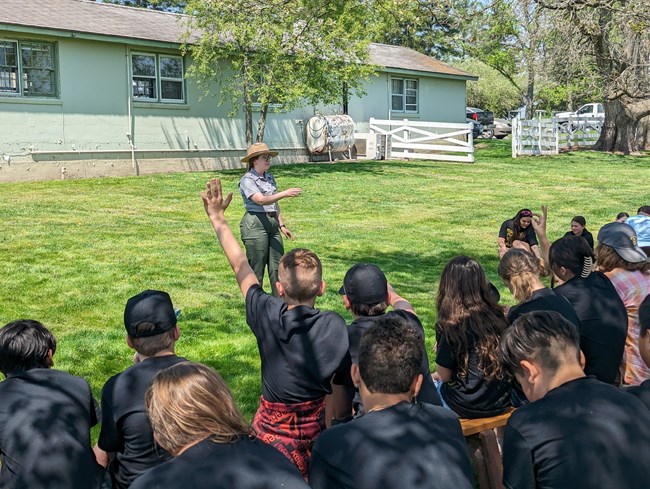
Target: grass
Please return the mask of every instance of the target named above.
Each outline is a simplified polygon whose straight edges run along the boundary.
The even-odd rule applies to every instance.
[[[260,392],[259,361],[255,341],[246,324],[243,299],[202,208],[199,193],[208,177],[219,176],[226,190],[236,192],[241,171],[218,172],[1,185],[0,190],[0,277],[0,325],[18,318],[35,318],[50,327],[58,338],[55,366],[86,378],[98,397],[104,381],[130,364],[131,352],[125,344],[122,317],[126,299],[148,287],[169,291],[176,307],[181,307],[179,355],[212,365],[223,374],[249,420],[256,409]],[[284,246],[314,249],[323,261],[327,292],[318,302],[321,308],[335,310],[350,319],[337,292],[347,268],[357,261],[372,261],[382,268],[397,291],[412,302],[426,326],[428,349],[432,352],[436,283],[447,260],[465,253],[478,259],[501,292],[505,303],[513,303],[509,293],[498,281],[496,236],[502,221],[513,216],[519,208],[549,204],[549,235],[554,239],[570,229],[570,218],[577,214],[586,216],[588,229],[594,232],[621,211],[631,213],[647,202],[650,159],[582,152],[550,157],[510,159],[509,141],[492,141],[482,144],[475,165],[422,162],[370,162],[276,166],[272,170],[282,188],[301,186],[302,197],[283,201],[285,220],[297,238]],[[237,194],[227,215],[236,236],[244,205]]]

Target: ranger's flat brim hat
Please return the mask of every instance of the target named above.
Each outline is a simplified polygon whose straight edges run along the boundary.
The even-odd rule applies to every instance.
[[[274,157],[278,155],[278,152],[270,150],[267,144],[258,142],[253,144],[249,147],[247,151],[247,155],[241,159],[242,162],[247,163],[252,159],[256,157],[261,155],[268,154]]]

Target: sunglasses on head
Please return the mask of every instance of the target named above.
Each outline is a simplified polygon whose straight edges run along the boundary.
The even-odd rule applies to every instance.
[[[524,217],[532,218],[533,216],[532,212],[528,211],[525,211],[520,214],[520,218],[526,218]]]

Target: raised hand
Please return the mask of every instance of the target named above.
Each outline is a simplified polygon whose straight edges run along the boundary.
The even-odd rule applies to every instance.
[[[229,207],[233,193],[229,193],[225,199],[223,197],[222,185],[220,179],[213,178],[206,183],[206,189],[200,193],[203,201],[205,211],[210,218],[223,218],[225,210]]]
[[[533,214],[532,224],[534,229],[537,233],[542,232],[546,235],[547,224],[548,210],[548,206],[542,204],[541,208],[542,212],[541,214],[537,213]]]

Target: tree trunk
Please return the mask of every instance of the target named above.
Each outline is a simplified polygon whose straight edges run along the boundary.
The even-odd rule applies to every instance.
[[[534,61],[532,56],[528,56],[527,61],[527,68],[528,72],[527,83],[527,88],[525,96],[526,116],[527,119],[532,119],[534,115],[533,110],[534,93],[535,79],[535,74]]]
[[[637,128],[637,144],[639,149],[650,150],[650,116],[644,118],[638,123]]]
[[[245,114],[245,137],[247,146],[252,145],[253,141],[252,129],[253,125],[252,120],[252,96],[250,88],[251,87],[250,80],[250,61],[246,56],[243,61],[242,71],[243,83],[243,94]]]
[[[257,130],[257,142],[263,142],[264,134],[266,125],[266,121],[268,110],[268,103],[261,104],[258,123]]]
[[[617,99],[604,101],[605,119],[599,140],[595,144],[594,149],[611,152],[626,154],[637,151],[635,140],[635,134],[636,122],[627,112],[623,106],[620,98]]]

